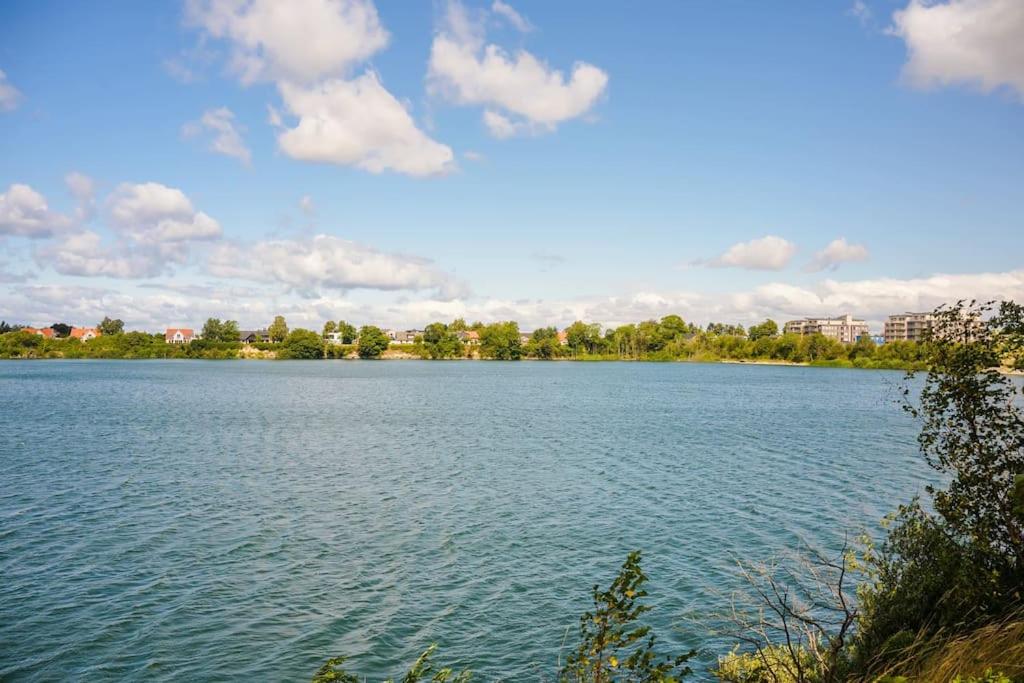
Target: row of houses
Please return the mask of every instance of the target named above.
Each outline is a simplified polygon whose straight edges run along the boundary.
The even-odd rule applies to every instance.
[[[931,331],[935,320],[934,314],[909,312],[887,316],[882,336],[873,336],[866,321],[854,318],[851,314],[828,318],[808,318],[786,321],[783,332],[801,335],[820,334],[846,344],[851,344],[863,338],[868,338],[878,343],[887,343],[897,341],[921,341]],[[424,334],[423,330],[414,329],[400,330],[388,329],[383,331],[392,344],[412,344]],[[170,344],[186,344],[201,337],[192,329],[188,328],[166,328],[165,341]],[[244,343],[267,342],[271,340],[267,329],[240,330],[239,340]],[[460,341],[470,346],[480,345],[480,334],[474,330],[464,330],[457,333]],[[89,339],[100,335],[99,329],[74,327],[70,336],[81,339]],[[54,334],[51,328],[24,328],[28,331],[52,338]],[[343,344],[341,334],[334,331],[326,336],[327,343]],[[568,346],[566,331],[558,331],[559,345]],[[529,342],[532,332],[521,332],[520,339],[523,344]]]
[[[69,338],[79,339],[83,341],[95,338],[101,336],[100,329],[93,327],[72,327],[68,335]],[[52,339],[57,337],[53,328],[44,328],[24,327],[22,331]]]
[[[908,312],[888,316],[881,336],[872,335],[866,321],[854,318],[850,313],[834,318],[808,318],[786,321],[783,332],[805,335],[818,333],[844,343],[853,343],[862,338],[868,338],[878,343],[886,343],[898,341],[921,341],[931,332],[936,317],[931,313]]]

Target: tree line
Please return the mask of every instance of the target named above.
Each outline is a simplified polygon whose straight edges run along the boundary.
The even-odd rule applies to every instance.
[[[702,328],[675,315],[603,329],[600,324],[576,321],[560,332],[556,327],[541,327],[524,336],[516,321],[466,323],[465,319],[431,323],[410,343],[395,346],[380,327],[368,324],[358,328],[346,320],[326,321],[319,333],[303,328],[291,329],[283,316],[277,315],[266,329],[266,341],[258,341],[253,346],[280,359],[381,358],[389,348],[424,359],[476,358],[498,360],[621,360],[714,362],[739,361],[801,363],[839,367],[925,370],[932,351],[928,342],[900,341],[878,344],[866,336],[849,345],[819,333],[808,335],[781,333],[778,323],[769,319],[750,327],[712,322]],[[54,323],[55,339],[27,339],[32,335],[9,336],[21,328],[0,322],[0,357],[174,357],[235,358],[242,353],[238,321],[208,318],[201,331],[201,338],[178,350],[159,347],[164,341],[163,334],[132,333],[132,343],[101,338],[124,336],[124,322],[107,317],[97,325],[103,337],[82,342],[65,339],[71,328],[63,323]],[[1024,358],[1009,362],[1024,370]],[[141,344],[139,334],[151,338],[149,344]],[[471,343],[464,333],[468,332],[477,333]]]

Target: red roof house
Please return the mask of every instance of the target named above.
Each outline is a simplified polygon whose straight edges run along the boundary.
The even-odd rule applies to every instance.
[[[42,336],[51,339],[55,338],[55,334],[53,328],[42,328],[24,327],[22,331]]]
[[[171,344],[185,344],[189,343],[195,339],[195,334],[193,330],[188,328],[167,328],[165,332],[165,342]]]
[[[101,336],[101,332],[96,327],[72,327],[69,337],[84,341]]]

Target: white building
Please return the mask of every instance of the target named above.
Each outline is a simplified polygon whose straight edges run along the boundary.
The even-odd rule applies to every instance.
[[[934,313],[918,313],[908,312],[902,314],[890,315],[884,325],[884,339],[886,343],[894,341],[920,341],[932,330],[935,320]]]
[[[870,331],[867,323],[863,320],[854,319],[852,315],[848,314],[835,318],[809,318],[785,322],[784,332],[805,335],[818,333],[846,344],[853,344],[860,336],[870,336]]]

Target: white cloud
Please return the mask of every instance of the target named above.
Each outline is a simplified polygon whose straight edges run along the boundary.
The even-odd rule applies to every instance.
[[[33,238],[45,238],[67,229],[72,222],[65,216],[50,210],[44,197],[28,185],[16,183],[9,186],[6,192],[0,193],[0,236],[9,235]]]
[[[315,207],[313,199],[309,194],[302,196],[299,201],[299,208],[305,215],[310,216],[315,214]]]
[[[871,22],[873,14],[871,8],[862,0],[854,0],[847,12],[847,14],[854,17],[864,26]]]
[[[0,69],[0,112],[12,111],[18,107],[22,99],[22,95],[19,90],[10,84],[4,71]]]
[[[731,293],[668,292],[646,291],[616,297],[584,297],[560,300],[457,299],[444,301],[428,299],[399,302],[375,314],[382,323],[393,325],[420,325],[436,320],[448,320],[458,317],[488,321],[516,319],[524,330],[550,325],[564,326],[578,319],[600,323],[606,327],[676,314],[699,324],[715,321],[751,324],[770,317],[779,321],[813,315],[836,315],[848,312],[867,320],[879,331],[886,315],[911,310],[930,310],[941,304],[964,298],[1024,301],[1024,269],[1010,272],[949,275],[940,274],[925,278],[907,279],[886,278],[855,281],[825,280],[809,287],[800,287],[783,283],[770,283],[751,290]]]
[[[945,2],[925,2],[921,0],[911,0],[905,9],[894,13],[890,33],[903,39],[908,49],[908,60],[904,68],[904,76],[913,86],[924,87],[965,84],[974,86],[987,93],[1004,86],[1014,89],[1024,99],[1024,3],[1019,0],[949,0]]]
[[[868,321],[878,331],[886,315],[911,310],[925,310],[962,298],[1024,301],[1024,269],[1001,273],[943,274],[911,279],[883,278],[848,281],[824,280],[804,288],[775,282],[749,290],[715,294],[681,291],[642,291],[615,297],[596,296],[546,300],[521,300],[467,297],[411,299],[403,295],[389,302],[374,294],[370,300],[323,295],[312,298],[283,297],[272,287],[240,287],[224,283],[182,286],[175,283],[155,282],[141,294],[91,287],[72,287],[60,285],[12,286],[4,295],[6,315],[16,321],[48,324],[54,320],[90,322],[109,314],[126,320],[130,327],[147,326],[154,329],[171,324],[200,324],[206,317],[236,318],[243,326],[264,325],[277,313],[285,315],[291,325],[306,325],[318,330],[324,320],[343,318],[374,324],[405,327],[461,317],[471,320],[517,320],[524,331],[547,325],[564,326],[578,319],[600,323],[607,327],[675,314],[702,325],[711,321],[751,324],[769,317],[779,321],[811,315],[831,315],[849,312]]]
[[[480,162],[484,161],[486,157],[482,153],[471,150],[466,150],[463,154],[463,156],[466,160],[476,162]]]
[[[36,249],[35,256],[37,263],[50,265],[58,273],[83,277],[142,278],[158,276],[166,271],[169,265],[157,248],[133,249],[123,243],[115,246],[104,245],[102,238],[97,232],[87,230],[65,236],[59,241]]]
[[[807,272],[816,272],[824,270],[836,270],[842,263],[866,261],[869,257],[868,249],[862,245],[848,243],[844,236],[832,241],[822,250],[816,253],[813,259],[806,267]]]
[[[65,234],[61,239],[37,248],[33,254],[39,266],[48,265],[61,274],[89,277],[140,278],[155,277],[168,272],[172,266],[187,263],[192,243],[219,239],[222,234],[220,225],[208,215],[195,209],[189,199],[181,190],[151,182],[137,184],[123,183],[111,194],[106,203],[110,229],[114,234],[114,240],[107,242],[97,231],[81,230]],[[66,180],[76,196],[91,198],[92,188],[91,180],[80,174],[70,174]]]
[[[321,234],[305,240],[269,240],[252,244],[222,243],[212,250],[207,263],[207,271],[217,276],[264,282],[271,280],[287,285],[291,290],[308,295],[320,289],[435,290],[445,297],[465,295],[465,287],[426,259],[400,254],[386,253],[368,246],[329,235]]]
[[[735,244],[722,254],[705,264],[714,267],[735,267],[754,270],[780,270],[786,267],[796,252],[796,245],[778,236],[770,235],[761,238]]]
[[[182,129],[182,134],[186,137],[194,137],[200,135],[204,131],[208,131],[213,134],[209,144],[209,149],[214,152],[235,158],[247,165],[251,162],[251,152],[246,145],[242,137],[243,128],[236,126],[234,113],[226,107],[205,111],[199,120],[186,123]]]
[[[213,37],[229,39],[232,44],[231,70],[246,84],[260,80],[283,81],[308,84],[325,77],[343,74],[346,70],[368,58],[387,44],[389,35],[380,23],[374,4],[368,0],[290,0],[286,3],[275,0],[189,0],[186,10],[187,21],[203,29]]]
[[[231,69],[246,84],[267,79],[276,83],[286,111],[297,120],[293,127],[272,104],[268,106],[268,120],[278,131],[278,145],[285,154],[296,160],[352,166],[375,173],[391,171],[417,176],[439,175],[454,168],[454,154],[449,147],[432,139],[418,127],[404,104],[384,87],[373,69],[353,78],[352,71],[388,43],[388,35],[379,20],[374,4],[368,0],[189,0],[186,17],[212,37],[228,40],[232,47]],[[236,156],[242,151],[235,144]]]
[[[136,184],[122,183],[108,200],[112,225],[123,234],[138,243],[150,244],[161,243],[179,243],[196,240],[211,240],[221,238],[222,232],[219,223],[203,212],[195,210],[190,200],[181,190],[153,182]]]
[[[493,137],[500,139],[505,139],[512,137],[528,128],[526,124],[512,121],[507,117],[497,112],[487,109],[483,115],[483,122]]]
[[[70,192],[78,202],[76,210],[76,219],[80,222],[91,220],[95,211],[95,182],[91,177],[77,171],[72,171],[65,176],[65,182]]]
[[[285,107],[299,119],[295,127],[282,130],[278,137],[279,147],[290,157],[301,160],[354,166],[375,173],[390,170],[417,176],[426,176],[444,173],[454,168],[454,155],[450,147],[436,142],[421,131],[403,105],[382,86],[375,72],[370,71],[353,80],[329,80],[310,87],[300,87],[285,83],[279,85]]]
[[[524,33],[532,31],[533,27],[528,21],[511,6],[501,0],[494,0],[491,9],[494,13],[502,17],[517,30]]]
[[[442,95],[459,104],[488,106],[484,121],[492,132],[507,135],[518,131],[509,116],[522,118],[518,123],[531,132],[551,131],[560,123],[580,116],[589,111],[604,93],[608,80],[607,74],[599,68],[584,62],[576,62],[568,78],[524,49],[512,56],[497,45],[485,44],[482,24],[474,20],[457,0],[450,0],[443,25],[434,37],[428,70],[429,86],[432,92]],[[513,127],[505,125],[494,117],[500,116]],[[501,109],[506,113],[500,114],[493,109]]]

